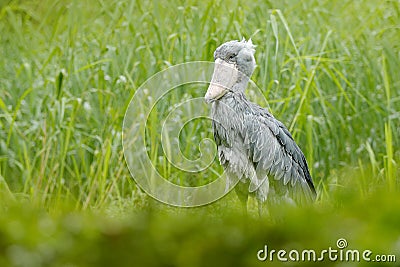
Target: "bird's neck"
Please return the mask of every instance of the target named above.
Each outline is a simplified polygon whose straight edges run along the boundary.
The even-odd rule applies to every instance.
[[[222,97],[216,101],[213,102],[212,107],[212,111],[213,117],[217,116],[217,117],[221,116],[229,120],[234,120],[238,115],[241,116],[241,110],[243,109],[243,105],[246,105],[247,99],[245,96],[244,91],[238,90],[233,90],[228,92]]]
[[[219,100],[228,104],[232,102],[240,101],[243,100],[247,100],[245,94],[246,93],[244,93],[248,83],[248,80],[242,79],[243,80],[237,82],[231,89],[231,90],[227,92],[224,96],[219,99]]]
[[[244,94],[245,90],[247,87],[249,81],[249,77],[245,76],[246,75],[241,75],[238,80],[233,86],[231,90],[234,92],[240,93]]]
[[[240,107],[243,103],[247,102],[247,99],[244,93],[246,88],[249,81],[249,77],[245,76],[243,76],[235,83],[229,91],[224,94],[221,98],[214,102],[213,107],[214,112],[218,112],[216,111],[219,110],[219,112],[223,112],[223,110],[229,109],[233,109],[235,110]],[[230,113],[229,111],[228,114]]]

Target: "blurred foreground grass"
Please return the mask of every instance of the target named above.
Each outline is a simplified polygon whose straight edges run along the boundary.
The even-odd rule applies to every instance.
[[[398,73],[400,68],[400,5],[398,1],[285,1],[248,2],[235,1],[197,2],[86,1],[0,1],[0,266],[86,266],[90,265],[167,266],[257,266],[256,253],[265,244],[274,248],[323,249],[335,245],[337,238],[346,238],[351,248],[370,249],[375,253],[396,254],[399,263],[400,239],[399,167],[400,155],[400,82]],[[263,91],[272,112],[290,128],[310,164],[319,195],[316,206],[303,209],[283,208],[274,212],[274,219],[242,218],[235,196],[231,194],[217,203],[198,209],[176,209],[155,203],[141,192],[130,177],[124,161],[121,143],[121,131],[124,112],[135,90],[151,75],[172,65],[195,60],[212,60],[212,53],[220,43],[243,36],[252,38],[257,47],[256,58],[258,66],[252,78]],[[190,184],[198,178],[213,180],[220,170],[216,162],[214,170],[189,176],[166,166],[159,148],[152,146],[149,153],[161,172],[175,181]],[[210,131],[206,124],[197,124],[195,130],[187,130],[181,140],[189,157],[196,155],[199,136]],[[155,115],[149,129],[152,144],[157,143],[160,118]]]
[[[345,238],[348,245],[345,250],[359,250],[360,254],[367,249],[372,251],[371,260],[377,255],[395,255],[397,263],[372,263],[372,266],[397,266],[400,254],[400,201],[397,194],[389,194],[382,192],[376,192],[367,199],[361,199],[348,192],[343,195],[336,195],[343,200],[337,207],[326,203],[320,203],[312,207],[301,209],[287,207],[274,211],[274,219],[259,218],[255,216],[243,217],[236,209],[232,209],[232,202],[225,199],[213,205],[194,209],[184,210],[157,206],[140,211],[134,206],[124,212],[123,216],[112,216],[113,212],[96,210],[83,212],[63,207],[57,207],[57,212],[50,213],[41,208],[33,208],[29,205],[10,205],[0,216],[0,266],[262,266],[269,265],[287,267],[287,263],[278,262],[276,255],[273,261],[257,261],[257,252],[267,244],[269,250],[296,250],[314,249],[319,257],[322,250],[331,248],[338,249],[336,243],[339,238]],[[371,262],[330,261],[326,254],[323,266],[371,266]],[[314,262],[300,262],[290,262],[290,266],[304,265],[317,266]],[[227,199],[235,197],[228,195]]]

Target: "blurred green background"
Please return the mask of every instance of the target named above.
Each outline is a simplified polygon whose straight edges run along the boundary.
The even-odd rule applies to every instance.
[[[335,249],[338,238],[346,238],[349,249],[370,249],[375,254],[397,254],[397,263],[373,263],[378,266],[400,266],[400,169],[400,1],[388,1],[177,1],[161,2],[99,0],[65,1],[0,0],[0,266],[265,266],[271,262],[258,262],[256,253],[266,245],[272,249]],[[191,209],[174,208],[158,203],[147,196],[134,184],[124,161],[121,140],[122,123],[125,110],[136,89],[150,76],[175,64],[200,60],[212,61],[214,49],[224,41],[251,37],[257,48],[256,55],[257,66],[252,80],[261,88],[273,114],[287,126],[306,155],[318,193],[316,205],[304,208],[281,207],[269,218],[257,218],[254,202],[250,203],[250,214],[245,218],[234,192],[212,205]],[[199,134],[210,135],[209,124],[200,122],[185,131],[181,139],[188,156],[198,153]],[[196,179],[167,166],[159,148],[152,146],[149,153],[155,164],[173,180],[191,185]],[[148,129],[153,143],[157,143],[158,119],[155,115]],[[216,161],[213,171],[196,175],[209,181],[222,170]],[[370,263],[328,262],[325,266],[358,266]],[[289,265],[274,261],[274,266]]]

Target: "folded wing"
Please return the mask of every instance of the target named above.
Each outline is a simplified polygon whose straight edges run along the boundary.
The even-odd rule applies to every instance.
[[[276,184],[298,201],[309,201],[315,198],[315,190],[304,155],[293,139],[291,135],[285,126],[281,122],[277,120],[264,109],[254,105],[251,112],[245,114],[241,133],[247,153],[254,165],[257,175],[252,176],[249,188],[250,193],[256,191],[268,177],[276,180]]]

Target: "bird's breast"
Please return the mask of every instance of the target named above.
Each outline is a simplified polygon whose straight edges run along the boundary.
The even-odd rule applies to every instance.
[[[220,101],[216,101],[213,104],[212,111],[211,115],[213,120],[213,125],[214,135],[216,139],[218,138],[220,142],[229,147],[233,146],[235,141],[238,142],[237,137],[239,134],[243,124],[243,116],[228,102],[228,103]]]

